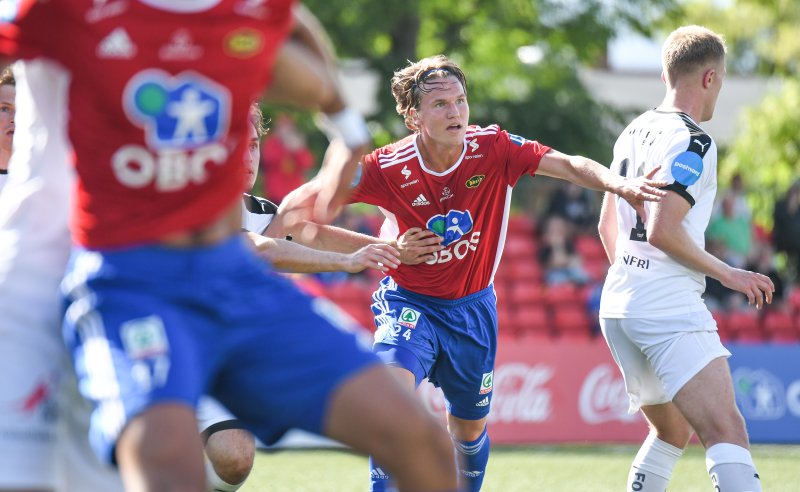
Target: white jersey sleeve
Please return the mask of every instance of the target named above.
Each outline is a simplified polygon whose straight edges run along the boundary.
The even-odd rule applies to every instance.
[[[714,141],[686,113],[649,111],[636,119],[624,130],[615,144],[612,170],[630,178],[643,175],[660,166],[654,178],[668,182],[666,189],[677,193],[692,206],[682,222],[692,242],[704,249],[704,234],[710,218],[717,186],[716,175],[717,150]],[[615,262],[610,267],[601,298],[600,316],[608,318],[650,318],[697,311],[705,309],[701,296],[705,289],[705,275],[683,266],[647,242],[645,223],[627,202],[617,199],[614,208],[617,217],[618,231]],[[652,205],[646,204],[648,212]]]
[[[277,205],[270,201],[264,198],[258,197],[245,193],[243,198],[242,219],[242,228],[248,231],[259,234],[263,234],[272,221],[278,209]]]

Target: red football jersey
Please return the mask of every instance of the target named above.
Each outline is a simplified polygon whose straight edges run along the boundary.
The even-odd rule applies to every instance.
[[[50,0],[46,2],[18,1],[14,21],[0,26],[0,52],[14,58],[50,57],[70,71],[68,132],[75,154],[78,185],[71,225],[75,242],[93,248],[106,248],[153,241],[169,234],[198,228],[213,222],[242,196],[244,173],[240,170],[247,137],[248,107],[268,85],[276,52],[291,30],[293,0]]]
[[[390,223],[394,224],[398,235],[413,227],[428,229],[443,237],[445,249],[439,252],[434,260],[415,266],[402,265],[391,275],[398,285],[414,292],[446,299],[456,299],[486,288],[492,281],[501,256],[506,233],[512,188],[523,174],[534,175],[542,156],[551,148],[503,131],[495,124],[485,128],[469,126],[462,155],[455,165],[443,173],[434,172],[426,167],[420,156],[416,134],[379,149],[364,158],[360,182],[351,197],[351,202],[364,202],[380,206]]]

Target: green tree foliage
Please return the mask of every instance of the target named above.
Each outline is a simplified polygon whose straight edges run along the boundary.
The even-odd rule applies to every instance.
[[[736,0],[724,9],[707,0],[685,5],[683,10],[672,19],[679,22],[703,24],[725,35],[729,50],[728,69],[731,73],[755,74],[774,77],[780,81],[780,91],[766,97],[760,105],[745,112],[741,119],[737,136],[729,149],[725,149],[720,159],[720,184],[726,186],[734,174],[741,174],[749,191],[748,200],[753,208],[756,222],[771,228],[773,204],[783,195],[793,180],[800,176],[800,37],[797,33],[800,25],[800,4],[795,0]]]
[[[622,118],[612,110],[593,101],[577,77],[579,64],[602,65],[607,41],[620,26],[647,33],[652,20],[675,9],[675,0],[621,0],[614,2],[599,0],[508,0],[501,2],[474,0],[409,0],[402,2],[371,0],[350,0],[346,2],[307,0],[306,4],[328,30],[340,58],[365,59],[370,67],[380,73],[379,112],[371,121],[378,145],[408,133],[396,112],[388,84],[392,73],[409,61],[443,52],[461,64],[468,76],[472,121],[479,124],[498,122],[508,130],[545,143],[565,152],[588,155],[602,162],[609,162],[615,134],[599,122]],[[523,64],[518,56],[518,48],[531,45],[543,55],[538,63]]]

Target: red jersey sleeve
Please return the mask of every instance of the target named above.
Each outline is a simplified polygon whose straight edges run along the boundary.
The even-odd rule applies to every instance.
[[[28,59],[38,57],[45,54],[52,55],[51,42],[55,39],[54,46],[59,43],[70,44],[61,39],[58,20],[60,16],[65,23],[64,17],[58,14],[59,7],[50,3],[33,0],[23,0],[10,7],[15,10],[10,13],[0,21],[0,54],[15,59]]]
[[[541,159],[551,148],[536,141],[528,140],[523,137],[509,133],[504,130],[497,133],[497,138],[495,145],[498,151],[505,154],[503,162],[507,162],[506,171],[506,177],[510,185],[514,186],[522,175],[528,174],[534,176],[541,160]]]
[[[350,195],[349,203],[365,203],[383,207],[386,207],[388,200],[387,186],[383,175],[380,170],[377,159],[377,150],[362,159],[360,177],[357,184]]]

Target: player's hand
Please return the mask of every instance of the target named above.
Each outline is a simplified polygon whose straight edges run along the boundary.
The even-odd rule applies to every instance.
[[[644,201],[660,201],[667,192],[661,189],[669,184],[665,181],[651,179],[661,167],[659,165],[643,176],[630,179],[626,179],[617,194],[631,205],[644,222],[646,222],[646,211],[644,205]]]
[[[397,239],[397,250],[399,251],[400,259],[403,264],[412,265],[423,263],[434,258],[433,253],[440,251],[445,248],[441,244],[442,238],[429,230],[414,227],[409,229]]]
[[[726,276],[719,281],[727,288],[743,293],[747,297],[749,305],[755,304],[757,309],[761,309],[765,301],[769,304],[771,304],[775,288],[771,279],[763,274],[758,273],[735,268],[731,268]]]
[[[348,263],[345,267],[345,271],[352,273],[358,273],[368,268],[372,268],[380,271],[386,273],[392,269],[396,269],[400,264],[400,254],[397,249],[387,244],[371,244],[361,248],[348,256]]]

